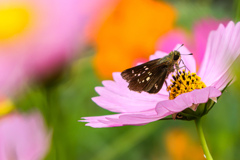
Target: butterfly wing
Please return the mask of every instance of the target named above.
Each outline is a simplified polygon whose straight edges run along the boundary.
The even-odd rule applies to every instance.
[[[146,73],[150,72],[150,69],[156,68],[156,64],[162,59],[157,59],[150,61],[134,67],[124,70],[121,74],[122,78],[126,80],[128,82],[129,82],[135,78],[142,76],[147,75]]]
[[[144,87],[144,91],[148,92],[149,93],[158,93],[162,87],[168,75],[167,74],[167,67],[161,67],[161,69],[160,67],[158,71],[159,75],[158,73],[154,78],[153,76],[153,80],[155,78],[156,80],[150,82]]]
[[[166,63],[164,62],[160,63],[161,59],[156,59],[134,67],[126,70],[121,73],[122,77],[130,84],[128,86],[130,90],[141,92],[141,91],[145,91],[149,93],[157,93],[162,87],[165,80],[167,76],[168,67]]]

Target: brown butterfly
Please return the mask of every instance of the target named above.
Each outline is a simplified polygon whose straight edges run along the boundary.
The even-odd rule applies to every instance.
[[[170,73],[180,69],[179,66],[180,61],[184,62],[181,59],[181,55],[179,51],[176,50],[171,52],[166,56],[162,58],[156,59],[128,69],[124,70],[121,74],[122,78],[126,80],[129,83],[128,88],[131,90],[135,91],[140,92],[144,91],[150,93],[158,93],[162,87],[164,82],[167,84],[166,81],[165,81]],[[188,54],[192,56],[192,53]]]

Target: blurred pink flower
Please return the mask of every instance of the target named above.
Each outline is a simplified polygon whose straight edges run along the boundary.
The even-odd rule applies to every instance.
[[[190,92],[181,94],[172,100],[169,100],[169,94],[166,89],[165,84],[158,94],[149,94],[145,92],[139,93],[128,90],[128,83],[122,79],[120,73],[113,73],[114,81],[103,81],[104,87],[96,87],[96,91],[99,93],[100,97],[94,97],[93,101],[103,108],[113,112],[118,112],[119,114],[91,117],[82,117],[86,120],[79,120],[82,122],[89,122],[85,125],[93,127],[111,127],[127,125],[141,125],[164,118],[166,116],[178,113],[190,107],[195,111],[197,108],[198,104],[206,103],[210,98],[216,101],[216,97],[220,96],[222,91],[227,85],[233,77],[230,73],[232,64],[239,55],[240,53],[240,23],[234,24],[233,22],[229,22],[226,29],[221,23],[216,31],[212,31],[209,35],[203,62],[197,74],[205,84],[207,88],[200,89],[196,89]],[[191,72],[196,72],[196,64],[193,56],[181,56],[184,62]],[[163,57],[168,54],[163,52],[158,51],[150,57],[150,60]],[[185,47],[181,47],[179,51],[184,54],[190,53]]]
[[[197,20],[193,27],[193,33],[192,35],[181,29],[176,29],[172,30],[164,35],[160,37],[156,45],[156,49],[159,50],[166,52],[170,52],[177,44],[184,44],[188,49],[192,51],[193,55],[194,56],[198,67],[200,66],[203,59],[205,50],[206,50],[206,46],[209,33],[213,30],[216,30],[220,22],[221,23],[225,25],[229,22],[225,20],[218,20],[211,18],[206,18],[208,19]]]
[[[0,122],[0,160],[8,160],[12,159],[17,160],[39,160],[44,158],[48,152],[51,140],[51,132],[48,132],[44,124],[43,118],[41,116],[39,112],[34,112],[29,115],[14,113],[1,117]]]
[[[77,49],[82,46],[86,39],[87,34],[86,30],[105,5],[108,0],[99,0],[95,1],[91,0],[86,1],[84,0],[5,0],[0,2],[0,80],[0,89],[1,93],[7,94],[26,83],[26,80],[38,78],[41,76],[47,76],[72,58]]]

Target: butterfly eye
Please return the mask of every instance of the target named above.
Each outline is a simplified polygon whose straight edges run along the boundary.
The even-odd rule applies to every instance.
[[[173,58],[175,61],[179,59],[179,55],[174,55],[174,58]]]

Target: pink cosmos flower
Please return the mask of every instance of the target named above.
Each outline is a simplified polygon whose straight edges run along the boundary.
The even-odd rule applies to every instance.
[[[145,92],[139,93],[128,90],[128,83],[122,79],[120,73],[113,73],[114,81],[102,81],[104,87],[96,87],[96,90],[100,96],[92,98],[94,102],[103,108],[113,112],[117,112],[119,114],[91,117],[82,117],[86,120],[79,120],[83,122],[89,122],[85,125],[98,128],[101,127],[112,127],[128,125],[142,125],[159,120],[167,116],[172,115],[176,118],[176,114],[185,110],[191,107],[191,112],[195,112],[199,104],[204,104],[209,101],[210,98],[216,101],[216,97],[220,96],[222,91],[229,83],[234,78],[231,74],[231,66],[240,53],[240,23],[234,24],[233,22],[229,22],[225,28],[221,23],[217,30],[210,33],[208,39],[205,54],[200,69],[196,72],[196,64],[193,56],[183,56],[181,57],[187,67],[192,73],[195,71],[199,77],[194,79],[200,79],[205,84],[203,89],[192,89],[192,91],[178,95],[171,100],[169,100],[169,93],[164,85],[158,94],[150,94]],[[150,60],[166,56],[168,53],[157,51],[154,55],[150,56]],[[191,53],[184,46],[179,49],[180,53],[185,54]],[[168,84],[170,83],[170,78],[167,78]]]
[[[46,155],[50,145],[51,139],[51,132],[48,132],[44,124],[43,118],[41,116],[39,112],[34,112],[26,115],[24,114],[14,113],[1,117],[0,122],[0,160],[8,160],[12,159],[21,160],[38,160],[43,159]]]
[[[20,88],[28,80],[38,78],[42,76],[47,76],[71,59],[72,59],[77,48],[81,47],[86,40],[86,30],[91,22],[94,20],[108,0],[99,0],[95,1],[91,0],[86,1],[84,0],[4,0],[0,2],[0,80],[0,89],[1,93],[9,95],[18,88]]]

